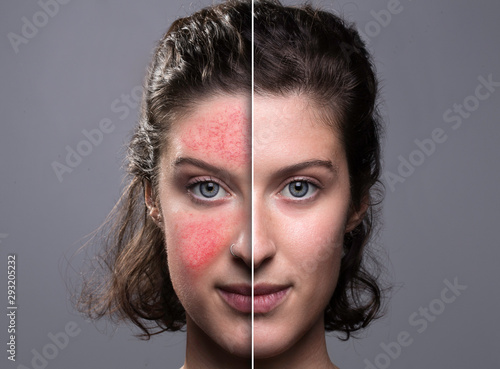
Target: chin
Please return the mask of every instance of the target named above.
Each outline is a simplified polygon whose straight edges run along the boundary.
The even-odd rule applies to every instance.
[[[243,358],[251,358],[251,326],[246,324],[237,324],[234,326],[226,329],[215,339],[218,345],[231,354],[238,357]]]
[[[271,330],[260,331],[256,325],[255,329],[254,344],[254,355],[255,359],[265,359],[277,356],[288,350],[295,343],[284,333],[286,332],[281,332],[277,329],[273,331]]]
[[[272,342],[259,340],[261,342],[257,342],[256,338],[254,346],[254,356],[255,360],[263,360],[271,358],[276,357],[285,352],[289,349],[289,345],[286,345],[286,342],[280,341],[276,342]]]
[[[227,341],[222,343],[221,347],[231,354],[238,357],[243,358],[251,358],[251,339],[235,339],[232,341]]]

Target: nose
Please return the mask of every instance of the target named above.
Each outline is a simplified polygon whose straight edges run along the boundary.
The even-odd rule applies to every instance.
[[[243,262],[249,268],[251,268],[252,253],[251,238],[251,211],[250,208],[247,215],[245,218],[244,225],[237,239],[230,247],[230,252],[232,256],[235,260]]]
[[[254,202],[254,214],[253,223],[254,227],[253,240],[253,246],[254,268],[256,270],[260,267],[267,261],[274,257],[276,253],[276,245],[273,236],[273,224],[270,210],[266,208],[265,204],[258,204]]]

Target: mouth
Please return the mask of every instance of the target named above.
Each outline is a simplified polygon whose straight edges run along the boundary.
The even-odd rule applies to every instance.
[[[236,310],[242,313],[251,313],[252,309],[251,285],[245,284],[237,284],[233,285],[227,285],[219,287],[218,291],[223,300],[231,307]]]
[[[254,298],[253,305],[255,314],[264,314],[270,312],[282,303],[286,298],[291,287],[290,285],[259,284],[254,286]],[[235,285],[229,285],[218,287],[218,291],[223,300],[231,307],[239,312],[247,314],[252,312],[252,290],[250,285],[244,284],[239,284]]]
[[[254,314],[264,314],[270,312],[283,302],[287,298],[288,293],[291,289],[290,285],[258,284],[254,286]]]

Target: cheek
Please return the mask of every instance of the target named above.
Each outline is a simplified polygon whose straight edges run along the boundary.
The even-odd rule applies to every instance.
[[[229,247],[227,244],[228,240],[229,227],[223,219],[198,220],[194,219],[185,219],[178,222],[175,227],[175,233],[172,248],[174,250],[184,266],[192,270],[197,271],[203,270],[219,252],[222,248]]]
[[[315,217],[306,221],[302,218],[302,222],[295,223],[282,234],[284,245],[289,245],[288,250],[289,257],[293,259],[297,270],[305,276],[318,271],[325,265],[331,265],[332,260],[340,259],[344,235],[342,224],[342,220],[339,220],[340,224],[330,219],[330,221],[324,217],[321,218]]]

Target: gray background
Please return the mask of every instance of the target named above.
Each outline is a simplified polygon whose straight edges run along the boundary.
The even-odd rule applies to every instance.
[[[376,243],[384,250],[389,280],[397,284],[386,318],[375,323],[361,339],[341,343],[332,336],[327,342],[334,362],[343,369],[366,368],[365,359],[383,368],[500,368],[499,294],[497,264],[500,255],[497,212],[499,208],[498,184],[500,88],[481,101],[473,99],[480,75],[500,82],[499,15],[500,5],[497,1],[402,0],[389,21],[382,22],[376,17],[395,0],[357,1],[321,1],[322,7],[339,12],[356,23],[368,41],[378,67],[384,101],[381,106],[386,124],[384,173],[397,173],[401,160],[424,160],[400,183],[387,187],[383,226]],[[126,326],[110,327],[105,335],[73,312],[68,301],[66,259],[81,260],[73,255],[81,245],[83,237],[97,228],[120,195],[122,148],[138,115],[133,99],[127,112],[120,98],[140,85],[155,42],[174,19],[199,9],[201,3],[147,0],[139,2],[74,0],[62,6],[16,53],[8,39],[9,31],[21,35],[22,16],[30,20],[41,8],[36,1],[1,1],[0,8],[1,91],[0,98],[2,121],[0,140],[1,173],[0,192],[1,221],[0,226],[1,310],[6,312],[6,276],[7,254],[17,253],[17,363],[13,364],[6,358],[7,317],[0,318],[1,368],[17,368],[19,364],[32,369],[33,350],[40,352],[51,342],[48,335],[63,331],[68,322],[75,322],[81,332],[50,360],[46,368],[179,368],[183,361],[185,338],[182,333],[160,335],[148,342],[137,341]],[[105,117],[115,126],[70,173],[63,174],[60,182],[51,165],[55,160],[65,165],[66,145],[74,149],[85,139],[82,130],[94,130]],[[436,128],[441,128],[447,138],[428,155],[418,156],[416,140],[429,139]],[[443,118],[443,113],[466,100],[470,113],[457,130]],[[405,330],[412,342],[384,362],[383,345],[394,341]],[[438,302],[446,280],[468,286],[452,303]],[[422,307],[432,308],[425,332],[408,320]]]

